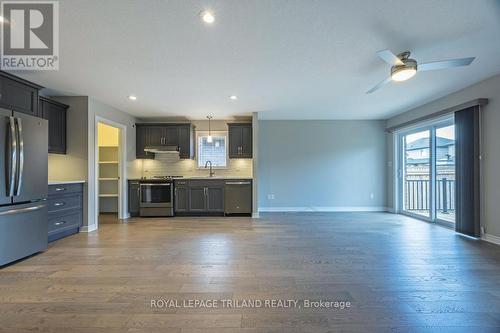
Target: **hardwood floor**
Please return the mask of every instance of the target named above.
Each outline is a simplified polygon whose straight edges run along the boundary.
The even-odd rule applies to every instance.
[[[257,220],[246,218],[210,218],[130,219],[128,223],[102,224],[98,232],[87,234],[83,233],[52,243],[47,251],[0,270],[0,332],[218,332],[293,332],[500,332],[500,246],[462,237],[444,228],[397,215],[382,213],[316,213],[311,214],[268,214]],[[272,301],[283,300],[297,301],[297,307],[223,307],[221,303],[226,300]],[[351,302],[350,308],[304,308],[304,300]],[[219,300],[217,308],[192,308],[182,305],[182,301]],[[179,307],[150,307],[153,299],[157,305],[163,300],[177,300]]]

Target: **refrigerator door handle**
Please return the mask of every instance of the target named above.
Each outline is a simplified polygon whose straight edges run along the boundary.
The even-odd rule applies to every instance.
[[[19,150],[19,165],[17,177],[17,186],[15,194],[15,196],[19,196],[21,193],[22,183],[23,179],[24,159],[24,146],[23,135],[21,118],[17,118],[17,127]]]
[[[17,168],[17,139],[15,123],[15,118],[11,116],[9,119],[10,126],[9,127],[10,143],[8,155],[9,162],[10,171],[9,169],[8,192],[8,196],[14,196],[14,192],[16,176]]]
[[[39,210],[45,207],[46,206],[45,204],[41,204],[41,205],[30,207],[25,208],[8,210],[3,212],[0,212],[0,216],[11,215],[24,213]]]

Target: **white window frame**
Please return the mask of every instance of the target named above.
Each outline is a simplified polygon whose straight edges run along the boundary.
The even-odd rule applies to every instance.
[[[225,166],[213,166],[213,169],[217,169],[221,170],[228,169],[229,167],[228,141],[228,132],[226,131],[212,131],[209,133],[213,136],[224,136],[225,138],[225,152],[226,150],[225,159]],[[196,152],[195,157],[197,169],[205,169],[204,166],[205,165],[201,166],[199,164],[199,138],[204,136],[208,136],[209,132],[207,131],[196,131],[196,137],[195,150]]]

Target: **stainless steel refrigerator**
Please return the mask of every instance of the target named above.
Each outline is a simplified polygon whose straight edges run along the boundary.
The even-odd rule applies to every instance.
[[[0,108],[0,239],[0,266],[1,266],[46,249],[48,237],[47,226],[48,158],[48,124],[47,120]]]

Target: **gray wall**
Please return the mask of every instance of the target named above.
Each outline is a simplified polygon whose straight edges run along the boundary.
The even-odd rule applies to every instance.
[[[83,220],[84,227],[87,227],[88,215],[88,173],[87,171],[88,157],[87,153],[88,149],[88,131],[85,125],[88,120],[88,97],[84,96],[74,96],[70,97],[51,97],[70,106],[67,112],[67,155],[49,154],[48,169],[48,180],[60,180],[64,181],[73,180],[85,180],[84,188],[83,207],[84,207]]]
[[[386,173],[385,166],[386,142],[384,130],[385,121],[297,121],[259,120],[258,156],[259,206],[260,211],[343,210],[383,210],[386,203]],[[275,200],[268,200],[268,194],[274,194]]]
[[[500,74],[489,79],[437,100],[394,117],[387,121],[387,126],[391,127],[422,116],[431,114],[438,111],[464,103],[473,99],[482,98],[489,98],[489,104],[483,108],[482,117],[482,173],[481,218],[487,234],[500,237],[500,206],[497,199],[500,198],[500,151],[499,147],[500,139]],[[388,182],[388,204],[392,206],[393,190],[392,182]],[[388,158],[392,158],[390,152],[393,150],[392,140],[388,140]],[[388,180],[392,181],[395,178],[393,172],[388,172]]]
[[[48,180],[87,180],[87,139],[88,133],[87,128],[83,125],[87,123],[88,115],[88,97],[50,97],[70,106],[67,112],[67,155],[53,154],[49,154],[49,159]]]

